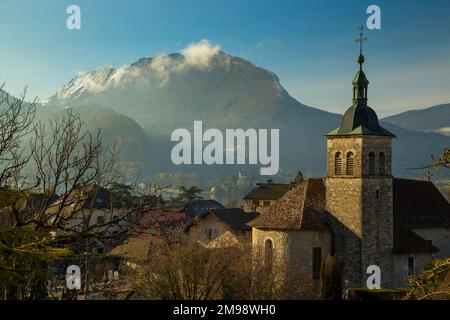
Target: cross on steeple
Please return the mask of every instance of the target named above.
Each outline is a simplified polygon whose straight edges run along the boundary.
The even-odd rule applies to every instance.
[[[357,61],[360,66],[360,72],[362,69],[362,65],[364,62],[364,57],[362,53],[362,46],[364,41],[367,41],[367,37],[363,37],[363,27],[362,25],[359,29],[360,33],[359,38],[355,39],[357,40],[355,41],[360,43],[360,54]]]
[[[363,31],[364,27],[362,25],[359,29],[360,33],[359,38],[355,39],[357,40],[355,41],[360,43],[360,55],[362,55],[362,46],[364,41],[367,41],[367,37],[363,37]]]

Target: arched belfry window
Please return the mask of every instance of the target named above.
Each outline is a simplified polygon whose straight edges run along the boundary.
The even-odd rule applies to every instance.
[[[384,175],[386,171],[385,168],[386,163],[385,156],[385,155],[382,151],[379,155],[379,175]]]
[[[272,269],[273,261],[273,244],[272,240],[268,239],[265,241],[264,260],[264,265],[267,269],[271,270]]]
[[[338,151],[335,155],[334,162],[334,174],[337,175],[342,175],[342,154],[339,152]]]
[[[352,152],[348,152],[346,156],[346,175],[354,175],[354,156]]]
[[[375,175],[375,154],[372,152],[370,152],[369,155],[369,175]]]

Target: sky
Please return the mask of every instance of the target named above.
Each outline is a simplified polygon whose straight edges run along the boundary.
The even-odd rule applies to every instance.
[[[351,103],[351,82],[358,67],[356,63],[359,48],[355,41],[358,26],[364,25],[369,15],[365,12],[368,6],[374,4],[381,8],[381,30],[366,30],[368,41],[364,43],[365,71],[371,83],[369,87],[369,103],[381,117],[398,113],[411,109],[417,109],[450,102],[450,0],[423,1],[419,0],[376,1],[354,0],[337,1],[313,0],[101,0],[0,0],[0,79],[6,83],[6,90],[16,95],[27,84],[29,97],[48,98],[75,76],[77,72],[94,70],[104,65],[119,67],[133,63],[140,58],[181,51],[191,44],[205,39],[229,54],[247,59],[256,65],[270,70],[277,74],[282,84],[291,95],[304,104],[342,114]],[[81,30],[70,30],[66,28],[67,7],[74,4],[81,8]]]

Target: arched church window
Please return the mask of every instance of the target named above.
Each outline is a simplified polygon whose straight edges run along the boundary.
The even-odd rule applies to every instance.
[[[372,152],[370,152],[369,155],[369,175],[375,175],[375,154]]]
[[[346,175],[354,175],[354,156],[352,152],[348,152],[346,156]]]
[[[265,242],[264,261],[264,265],[267,269],[271,270],[272,269],[273,259],[273,244],[272,240],[268,239]]]
[[[379,155],[379,175],[384,175],[385,173],[385,155],[382,151]]]
[[[337,175],[341,175],[342,173],[342,154],[339,152],[338,151],[335,155],[334,164],[334,174]]]

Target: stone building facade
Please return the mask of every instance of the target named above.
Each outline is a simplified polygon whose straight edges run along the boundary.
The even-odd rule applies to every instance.
[[[368,81],[363,71],[364,55],[358,57],[359,69],[353,81],[353,104],[346,110],[339,127],[325,135],[327,146],[327,174],[325,178],[309,179],[295,186],[273,204],[259,217],[250,223],[253,229],[252,240],[254,256],[261,256],[269,249],[275,253],[272,263],[301,270],[317,280],[317,265],[329,255],[336,255],[343,267],[343,281],[351,287],[365,287],[368,276],[367,268],[373,264],[381,269],[381,287],[405,287],[408,277],[419,273],[424,265],[434,257],[450,257],[450,204],[431,182],[393,178],[392,173],[392,141],[396,136],[382,127],[374,110],[367,105]]]
[[[392,204],[393,188],[391,172],[391,140],[394,135],[389,135],[384,131],[379,132],[380,136],[374,135],[377,131],[373,130],[371,135],[340,131],[327,135],[327,167],[326,190],[326,209],[334,215],[333,229],[338,230],[335,245],[336,253],[345,257],[355,262],[345,264],[344,275],[351,280],[350,284],[358,285],[366,273],[367,267],[371,265],[378,265],[383,270],[392,270],[393,224],[393,208]],[[391,279],[386,276],[382,278],[384,284],[390,283]],[[343,122],[348,121],[354,122],[356,119],[348,119],[344,117]],[[352,125],[358,126],[359,122]]]

